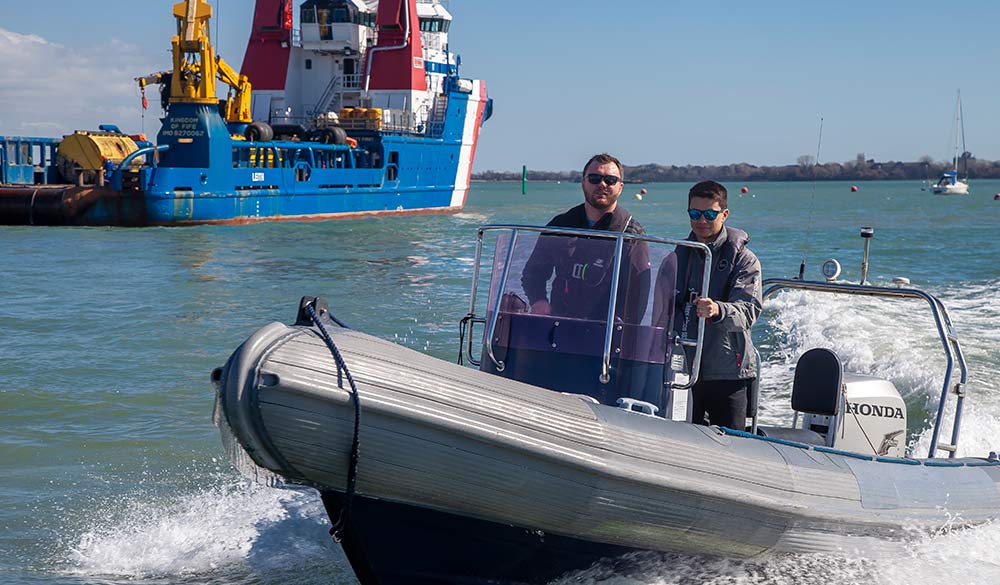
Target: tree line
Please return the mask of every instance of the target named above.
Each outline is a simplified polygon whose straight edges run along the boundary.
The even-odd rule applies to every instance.
[[[721,181],[755,181],[920,180],[937,180],[944,171],[953,169],[953,162],[934,161],[927,155],[915,162],[879,161],[866,158],[864,153],[859,153],[855,160],[841,163],[835,162],[816,164],[812,155],[801,155],[795,165],[761,166],[745,163],[718,165],[671,165],[647,164],[624,167],[627,182],[694,182],[709,178]],[[959,161],[960,175],[973,179],[1000,178],[1000,161],[978,160],[970,152],[964,152]],[[528,179],[532,181],[581,181],[581,171],[540,171],[528,169]],[[521,172],[492,171],[474,172],[472,179],[484,181],[521,181]]]

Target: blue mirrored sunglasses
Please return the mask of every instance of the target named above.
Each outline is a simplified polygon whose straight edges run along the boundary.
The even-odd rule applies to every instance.
[[[714,221],[722,212],[722,210],[710,210],[688,209],[688,215],[692,221],[697,221],[704,215],[707,221]]]

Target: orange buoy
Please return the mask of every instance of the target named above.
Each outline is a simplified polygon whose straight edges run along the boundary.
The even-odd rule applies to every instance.
[[[647,194],[647,189],[645,188],[641,188],[639,193],[643,195]]]
[[[858,187],[856,185],[852,185],[850,188],[851,193],[852,192],[856,192],[858,191]]]
[[[741,189],[741,193],[743,193],[744,194],[749,192],[749,191],[748,187],[744,186]]]

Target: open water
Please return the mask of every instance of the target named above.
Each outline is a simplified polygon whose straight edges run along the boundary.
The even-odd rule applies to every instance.
[[[336,315],[352,326],[451,361],[457,354],[457,323],[467,308],[476,227],[483,223],[540,223],[581,200],[578,184],[532,184],[524,196],[518,184],[476,184],[464,212],[458,215],[335,222],[141,229],[0,227],[0,583],[133,584],[351,584],[355,582],[339,548],[329,539],[325,514],[314,494],[250,486],[227,464],[211,417],[213,396],[208,373],[257,328],[273,320],[293,321],[300,295],[327,296]],[[874,226],[870,280],[883,284],[900,275],[940,296],[950,310],[971,366],[960,453],[979,456],[1000,446],[1000,201],[992,201],[1000,182],[979,181],[967,197],[935,197],[909,182],[862,183],[856,194],[844,183],[754,183],[742,198],[733,184],[730,224],[748,230],[767,277],[794,276],[803,257],[813,278],[826,257],[838,257],[848,279],[858,279],[861,253],[860,225]],[[862,549],[815,555],[772,555],[745,561],[672,555],[644,555],[604,564],[565,578],[566,583],[603,584],[990,584],[1000,582],[1000,525],[917,536],[907,550],[886,558]],[[770,303],[764,314],[776,326],[754,330],[771,363],[764,369],[765,398],[783,399],[792,361],[804,349],[836,338],[850,368],[877,372],[896,380],[913,413],[927,415],[937,402],[944,362],[928,318],[913,318],[916,306],[853,304],[790,293]],[[639,186],[627,185],[622,202],[654,235],[686,236],[685,184],[653,184],[642,202],[631,198]],[[924,457],[928,444],[921,416],[911,422],[911,447]],[[778,419],[780,409],[770,407],[763,416]],[[895,361],[883,360],[885,350],[900,353]]]

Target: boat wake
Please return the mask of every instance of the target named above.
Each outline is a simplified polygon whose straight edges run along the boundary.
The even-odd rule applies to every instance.
[[[458,212],[460,213],[455,213],[453,217],[466,223],[478,226],[490,222],[491,216],[485,213],[465,212]]]
[[[252,484],[227,476],[214,487],[166,501],[138,496],[127,502],[108,502],[106,506],[92,509],[89,526],[68,545],[62,573],[79,577],[99,577],[102,583],[175,583],[244,582],[255,577],[276,582],[302,582],[302,574],[309,574],[318,582],[351,583],[353,578],[340,549],[328,535],[329,523],[318,498],[314,493],[270,488]]]
[[[966,585],[986,585],[1000,582],[1000,567],[993,552],[1000,543],[1000,525],[985,525],[974,528],[948,530],[935,535],[926,535],[891,554],[882,549],[877,552],[861,548],[837,553],[772,555],[746,560],[736,560],[713,557],[642,553],[595,565],[589,569],[559,578],[553,585],[856,585],[933,585],[956,582],[956,568],[961,567],[961,582]]]
[[[356,582],[345,559],[328,534],[329,525],[319,499],[312,493],[262,487],[230,479],[222,486],[177,498],[174,502],[128,502],[116,509],[95,510],[93,525],[72,544],[63,574],[79,578],[100,578],[106,584],[240,582],[256,579],[268,582],[323,583],[347,584]],[[994,555],[1000,544],[1000,525],[986,525],[968,529],[949,529],[933,535],[919,535],[904,548],[870,547],[868,542],[840,553],[768,555],[748,560],[674,554],[638,553],[596,564],[585,570],[565,575],[551,585],[847,585],[934,584],[952,582],[956,566],[962,566],[964,585],[985,585],[1000,582],[1000,567]]]
[[[934,324],[928,319],[912,324],[912,301],[888,302],[881,299],[863,299],[794,290],[767,300],[765,311],[774,312],[774,317],[769,320],[774,330],[771,334],[784,341],[781,346],[767,346],[768,351],[762,351],[767,370],[762,374],[762,385],[771,386],[771,377],[792,379],[790,368],[801,353],[813,347],[836,347],[846,370],[873,375],[892,380],[903,396],[910,398],[921,395],[937,397],[940,372],[944,369],[939,339],[932,335]],[[879,356],[894,355],[893,361],[879,361]]]
[[[893,381],[910,407],[911,452],[918,457],[926,457],[930,446],[931,424],[940,397],[944,360],[939,339],[933,334],[934,324],[928,317],[925,322],[914,322],[914,301],[885,302],[877,299],[849,298],[792,290],[769,299],[765,309],[775,330],[765,332],[760,347],[764,363],[762,374],[762,422],[769,424],[791,417],[787,409],[767,409],[768,405],[787,404],[788,397],[779,395],[789,387],[793,375],[792,366],[801,353],[813,347],[837,347],[847,370],[870,374]],[[995,414],[1000,406],[1000,382],[991,374],[999,365],[996,350],[1000,339],[1000,281],[969,283],[958,287],[935,291],[948,308],[969,365],[968,398],[963,406],[962,432],[958,456],[984,456],[997,448],[994,438],[1000,433],[1000,418]],[[945,428],[950,428],[954,414],[954,401],[945,412]],[[879,355],[895,355],[892,362],[878,362]]]

